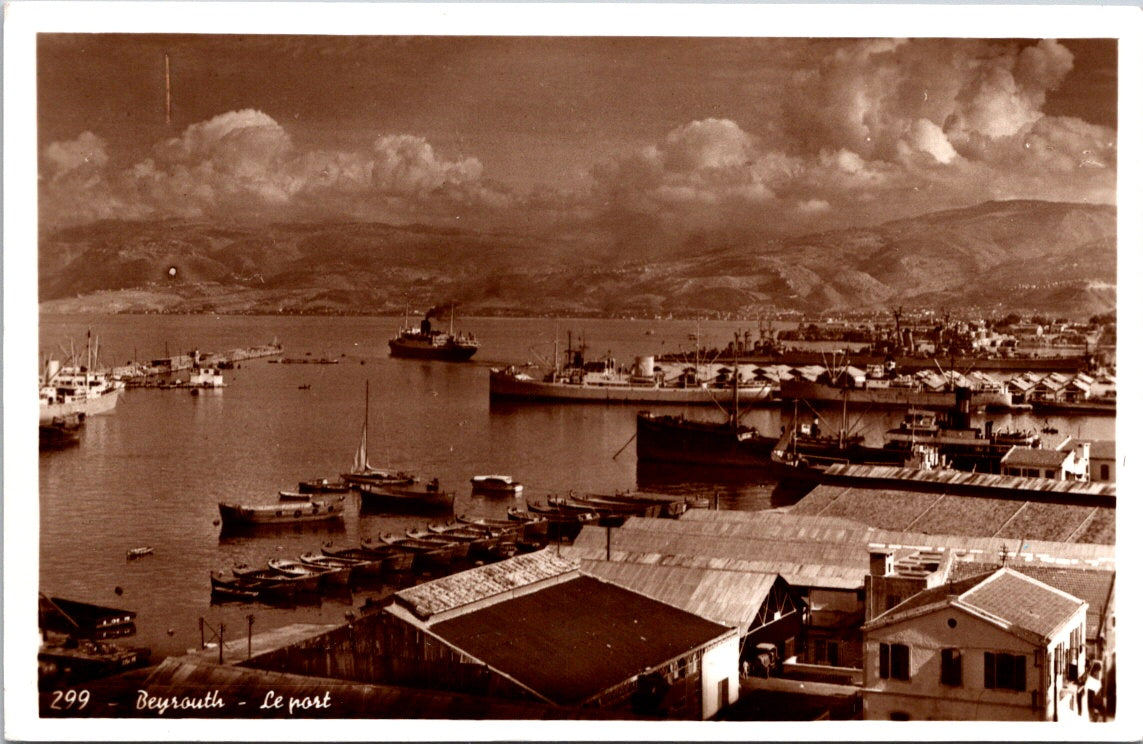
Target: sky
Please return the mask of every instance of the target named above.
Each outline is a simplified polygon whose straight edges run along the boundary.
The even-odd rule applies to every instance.
[[[109,218],[140,219],[182,218],[232,222],[268,220],[354,220],[443,225],[553,237],[570,236],[617,248],[645,245],[746,245],[778,237],[863,225],[997,199],[1035,199],[1114,204],[1117,168],[1117,48],[1115,39],[907,39],[345,36],[40,34],[37,49],[38,141],[40,224],[49,230]],[[169,60],[170,102],[168,122],[166,67]]]

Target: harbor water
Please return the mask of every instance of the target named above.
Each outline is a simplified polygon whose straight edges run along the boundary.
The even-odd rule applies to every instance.
[[[209,572],[319,550],[324,542],[347,548],[368,538],[452,516],[362,512],[357,495],[347,494],[344,525],[297,527],[239,536],[220,534],[218,502],[268,503],[303,480],[336,476],[350,468],[359,440],[370,382],[370,464],[407,470],[456,492],[455,512],[503,519],[507,507],[555,494],[644,490],[718,497],[719,508],[762,509],[785,502],[760,474],[637,466],[633,439],[637,406],[489,402],[488,366],[527,362],[547,364],[567,346],[567,332],[587,343],[587,359],[611,354],[624,365],[639,357],[694,349],[694,321],[509,319],[465,318],[457,329],[476,334],[482,348],[470,363],[446,363],[389,358],[386,341],[403,323],[400,318],[256,316],[41,316],[40,353],[59,358],[62,349],[83,342],[89,329],[100,339],[100,361],[107,366],[198,350],[219,351],[280,341],[286,358],[334,358],[338,364],[280,364],[267,359],[247,360],[227,373],[222,390],[128,389],[113,414],[88,418],[79,446],[39,456],[39,578],[43,593],[137,611],[138,634],[128,642],[151,647],[156,657],[181,653],[200,644],[200,618],[212,629],[224,624],[227,641],[294,622],[337,622],[365,600],[392,590],[381,586],[297,608],[211,604]],[[1059,429],[1043,438],[1048,447],[1070,435],[1099,439],[1115,438],[1115,417],[1045,417],[1024,413],[987,415],[997,428]],[[884,431],[900,423],[901,411],[846,410],[849,429],[877,445]],[[476,474],[510,474],[526,487],[520,497],[476,497],[468,482]],[[751,409],[745,421],[771,435],[789,422],[790,410],[771,406]],[[708,321],[700,328],[703,346],[725,345],[745,323]],[[724,415],[716,407],[645,406],[653,411],[716,419]],[[842,412],[836,407],[816,411],[826,432],[841,426]],[[128,561],[128,549],[153,547],[153,554]],[[807,422],[815,413],[799,409]]]

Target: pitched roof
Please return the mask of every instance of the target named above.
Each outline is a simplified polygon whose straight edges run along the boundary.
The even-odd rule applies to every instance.
[[[589,577],[581,577],[557,585],[495,603],[435,624],[427,631],[556,704],[579,704],[639,674],[648,667],[654,668],[734,632],[730,629],[621,587]]]
[[[1081,609],[1086,609],[1086,602],[1009,568],[1002,568],[991,573],[981,574],[925,590],[887,611],[866,625],[866,629],[880,628],[945,607],[957,607],[975,614],[996,625],[1013,631],[1035,642],[1046,641],[1067,625]]]
[[[1107,607],[1111,603],[1116,571],[1063,566],[1040,566],[1028,565],[1010,567],[1016,571],[1067,593],[1088,603],[1086,630],[1088,640],[1094,640],[1099,636],[1101,619]],[[950,581],[974,576],[987,575],[1000,568],[1000,564],[965,563],[957,562],[950,572]]]
[[[1005,568],[994,573],[960,596],[961,602],[988,613],[1018,627],[1026,629],[1044,638],[1049,638],[1070,621],[1086,603],[1062,591],[1031,578],[1020,572]]]
[[[1014,447],[1000,459],[1003,465],[1018,466],[1059,467],[1071,455],[1071,451],[1062,451],[1054,449],[1049,449],[1022,447]]]
[[[585,573],[616,584],[725,626],[739,628],[743,633],[747,630],[776,581],[777,574],[747,573],[703,567],[690,567],[608,561],[585,561],[583,567]]]
[[[557,555],[554,549],[549,548],[544,550],[512,557],[512,558],[454,574],[397,592],[396,600],[410,609],[414,614],[423,619],[471,604],[503,593],[528,587],[575,571],[579,563]]]

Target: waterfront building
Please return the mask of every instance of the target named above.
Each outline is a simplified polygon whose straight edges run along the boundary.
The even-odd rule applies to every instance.
[[[777,574],[727,570],[703,566],[681,566],[602,560],[584,560],[581,567],[584,573],[615,584],[712,621],[736,629],[738,634],[739,664],[751,667],[761,658],[763,666],[773,662],[780,667],[781,660],[794,656],[808,611],[805,602],[793,592],[787,581]],[[772,649],[775,653],[774,659],[759,655],[759,649]]]
[[[1087,481],[1089,468],[1088,447],[1080,445],[1073,448],[1061,449],[1049,449],[1022,447],[1014,447],[1002,457],[1000,463],[1002,475],[1030,478],[1040,478],[1063,481]]]
[[[1083,712],[1083,687],[1078,684],[1086,660],[1084,647],[1086,602],[1011,569],[1004,569],[922,591],[864,626],[865,647],[863,717],[868,720],[996,720],[1023,721],[1079,720]]]
[[[608,712],[678,719],[708,719],[738,699],[738,631],[581,572],[577,564],[558,556],[550,549],[466,571],[397,592],[381,614],[386,637],[387,662],[395,684],[462,691],[576,707],[598,707]]]
[[[1097,482],[1116,482],[1116,444],[1114,440],[1088,440],[1069,437],[1056,448],[1061,450],[1072,449],[1078,446],[1088,445],[1089,475],[1089,480]]]

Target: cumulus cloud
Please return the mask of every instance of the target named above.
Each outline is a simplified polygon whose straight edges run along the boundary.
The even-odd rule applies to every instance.
[[[115,168],[103,140],[87,131],[73,140],[51,143],[44,149],[45,216],[48,223],[66,224],[110,217],[136,218],[161,216],[239,218],[282,217],[300,212],[398,221],[446,213],[454,220],[459,212],[507,205],[503,191],[482,184],[483,165],[475,157],[444,158],[422,137],[404,134],[378,136],[370,147],[352,151],[298,150],[285,128],[264,112],[249,109],[225,113],[187,127],[180,135],[154,145],[148,158]]]
[[[638,215],[639,239],[667,240],[716,225],[721,234],[793,233],[854,224],[868,224],[940,208],[971,204],[991,198],[1034,198],[1062,200],[1114,200],[1115,131],[1078,120],[1044,115],[1045,100],[1071,71],[1074,59],[1065,43],[974,40],[876,40],[841,41],[810,65],[788,71],[789,88],[777,93],[760,83],[756,120],[704,119],[678,126],[644,154],[602,173],[612,224],[623,224],[623,214]]]

